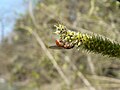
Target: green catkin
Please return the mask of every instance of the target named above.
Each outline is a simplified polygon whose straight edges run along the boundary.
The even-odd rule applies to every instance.
[[[103,55],[106,55],[110,57],[120,57],[120,44],[116,42],[113,42],[110,40],[108,38],[97,35],[91,34],[92,35],[88,34],[83,34],[80,32],[74,32],[69,30],[63,25],[59,24],[58,27],[56,24],[55,28],[56,26],[56,31],[55,33],[59,35],[62,40],[68,43],[70,43],[74,45],[74,47],[75,47],[79,48],[77,49],[82,48],[89,52],[100,53]]]

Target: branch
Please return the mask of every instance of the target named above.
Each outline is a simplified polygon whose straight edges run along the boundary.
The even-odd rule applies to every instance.
[[[37,33],[38,32],[33,31],[31,28],[27,27],[23,27],[23,28],[33,34],[33,35],[39,44],[42,48],[43,50],[50,60],[55,68],[57,70],[61,77],[69,87],[70,84],[68,79],[62,71],[58,64],[54,58],[48,50],[42,40]],[[37,30],[41,29],[40,28],[35,19],[34,15],[33,14],[32,7],[32,3],[33,2],[29,1],[29,14],[31,18],[32,22]],[[22,28],[22,27],[21,26],[21,28]]]

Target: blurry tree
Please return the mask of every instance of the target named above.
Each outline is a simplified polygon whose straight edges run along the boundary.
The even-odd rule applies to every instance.
[[[12,44],[4,43],[4,45],[0,47],[0,61],[4,62],[2,63],[0,72],[5,78],[8,81],[18,89],[16,90],[31,90],[35,89],[44,90],[114,90],[119,90],[120,86],[120,61],[116,58],[109,58],[101,55],[91,54],[86,52],[82,50],[74,50],[76,49],[66,50],[62,49],[62,50],[49,49],[44,46],[48,45],[52,45],[57,37],[53,33],[55,28],[53,26],[58,23],[61,23],[65,25],[70,29],[74,31],[88,32],[93,32],[110,38],[119,42],[120,42],[120,37],[118,37],[120,33],[120,11],[119,13],[120,8],[116,1],[112,0],[54,0],[39,0],[35,7],[31,2],[29,4],[28,13],[24,16],[18,19],[15,25],[14,34],[11,35],[13,42]],[[5,68],[3,73],[2,70],[3,68]],[[6,37],[6,41],[8,40]]]

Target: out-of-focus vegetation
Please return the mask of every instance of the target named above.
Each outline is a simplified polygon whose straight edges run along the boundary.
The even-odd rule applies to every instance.
[[[88,32],[93,32],[107,37],[116,41],[120,42],[120,4],[114,0],[42,0],[37,3],[33,8],[32,2],[29,1],[28,13],[24,16],[17,20],[14,30],[1,44],[0,49],[0,73],[1,79],[0,81],[4,78],[5,81],[15,88],[15,90],[120,90],[120,59],[116,58],[111,58],[100,55],[88,53],[82,50],[78,50],[74,49],[68,50],[63,49],[61,50],[49,49],[44,46],[51,45],[55,44],[56,35],[54,35],[54,25],[58,23],[62,23],[70,29],[75,31]],[[33,33],[29,32],[32,30]]]

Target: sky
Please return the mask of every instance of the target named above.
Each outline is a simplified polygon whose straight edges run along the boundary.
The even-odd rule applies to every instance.
[[[4,36],[10,35],[8,34],[11,32],[12,32],[16,19],[21,15],[19,14],[24,14],[26,10],[26,5],[25,0],[0,0],[0,40],[1,42],[1,37],[2,33],[1,35],[2,30],[4,30]]]

